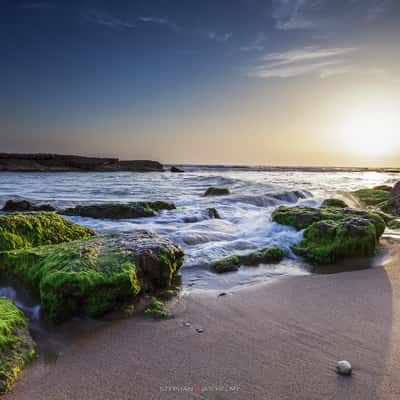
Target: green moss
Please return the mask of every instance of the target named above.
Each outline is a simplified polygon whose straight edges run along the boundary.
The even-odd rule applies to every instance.
[[[360,218],[349,218],[341,221],[328,220],[315,222],[304,230],[304,238],[300,244],[292,247],[295,253],[304,257],[310,262],[320,264],[332,264],[345,257],[358,256],[370,256],[374,254],[377,243],[377,235],[375,226],[371,221]]]
[[[148,205],[147,206],[155,211],[167,210],[171,210],[176,209],[176,208],[175,204],[163,201],[157,201],[153,202],[145,202],[144,204]]]
[[[238,256],[231,256],[220,260],[214,263],[211,267],[214,271],[218,273],[222,273],[234,271],[238,270],[240,266],[240,260]]]
[[[0,251],[12,250],[67,242],[89,237],[94,235],[93,231],[69,221],[54,213],[39,212],[30,214],[20,214],[20,213],[4,215],[0,216]]]
[[[168,317],[169,316],[169,312],[167,308],[164,303],[158,300],[154,300],[150,305],[148,305],[144,311],[144,315],[147,317],[155,319],[163,319]]]
[[[241,256],[239,258],[240,263],[244,265],[254,265],[274,263],[279,263],[286,255],[285,251],[279,248],[265,248],[247,255]]]
[[[390,192],[388,190],[376,189],[362,189],[352,192],[352,195],[361,202],[362,205],[366,207],[367,206],[376,207],[380,209],[385,212],[390,212],[390,208],[388,204]]]
[[[163,290],[163,291],[159,293],[157,297],[161,300],[166,301],[170,300],[178,296],[179,291],[176,289],[166,289],[168,290]]]
[[[98,238],[83,241],[37,248],[20,250],[0,253],[0,274],[6,274],[9,278],[13,276],[28,285],[40,298],[42,317],[48,320],[59,322],[77,315],[86,315],[92,317],[97,317],[114,308],[120,303],[130,300],[139,293],[140,287],[136,274],[136,269],[131,256],[126,251],[110,247],[107,238]]]
[[[330,207],[341,208],[345,208],[349,206],[342,200],[334,198],[330,198],[325,200],[324,200],[322,204],[322,207]]]
[[[21,311],[10,301],[4,297],[0,297],[0,395],[9,392],[13,383],[25,365],[32,360],[35,354],[35,346],[29,334],[26,321]]]
[[[211,187],[207,189],[204,195],[205,196],[220,196],[229,195],[230,193],[229,189],[227,188]]]
[[[373,212],[349,209],[348,208],[344,209],[332,207],[321,207],[317,208],[294,206],[296,207],[281,206],[273,211],[272,216],[273,221],[284,225],[288,225],[300,230],[307,228],[316,222],[328,220],[339,221],[352,217],[357,218],[361,217],[370,221],[375,225],[377,238],[379,238],[383,233],[385,229],[385,221],[377,214]]]

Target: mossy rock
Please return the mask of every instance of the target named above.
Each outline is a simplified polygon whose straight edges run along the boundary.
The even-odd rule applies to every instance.
[[[0,216],[0,251],[14,250],[16,249],[37,247],[38,246],[55,244],[77,240],[90,237],[95,234],[92,230],[74,223],[54,213],[39,212],[24,214],[19,213],[3,215]]]
[[[2,211],[7,212],[36,212],[40,211],[51,212],[56,211],[56,208],[49,204],[45,204],[37,205],[30,202],[26,200],[8,200],[5,204],[2,210]]]
[[[35,345],[29,333],[27,322],[22,312],[16,307],[14,303],[4,297],[0,297],[0,395],[6,394],[10,391],[13,384],[21,371],[35,356]]]
[[[285,251],[279,248],[266,248],[244,255],[235,255],[228,257],[222,259],[212,264],[211,267],[215,272],[219,273],[223,273],[228,272],[237,271],[241,265],[254,266],[262,264],[266,264],[279,263],[286,255]]]
[[[361,205],[365,207],[375,207],[385,212],[392,212],[388,205],[390,192],[387,189],[383,190],[378,187],[378,189],[374,188],[370,189],[361,189],[356,191],[350,192],[356,199],[360,201]]]
[[[73,208],[70,208],[60,212],[65,215],[73,215],[85,217],[104,219],[128,219],[135,218],[152,217],[156,215],[156,213],[162,210],[171,210],[176,208],[175,204],[161,201],[154,202],[142,202],[120,203],[110,203],[86,205],[79,205]]]
[[[377,237],[378,238],[382,235],[385,229],[385,221],[377,214],[372,212],[361,210],[356,210],[348,208],[324,207],[315,208],[309,207],[303,207],[297,206],[293,207],[287,206],[281,206],[273,211],[272,216],[273,221],[281,224],[291,226],[299,230],[304,229],[319,221],[330,220],[338,221],[352,217],[357,218],[361,217],[371,221],[375,225]]]
[[[156,300],[146,307],[144,311],[144,315],[149,318],[156,319],[164,319],[169,317],[169,313],[168,309],[164,303],[158,300]]]
[[[324,200],[322,204],[322,207],[328,207],[341,208],[345,208],[349,206],[343,200],[334,198],[330,198],[325,200]]]
[[[27,286],[39,297],[41,306],[41,315],[44,319],[56,322],[60,322],[75,316],[99,317],[108,311],[116,309],[125,303],[134,300],[139,293],[164,288],[170,285],[174,275],[183,263],[183,252],[167,240],[143,232],[137,234],[101,237],[52,246],[47,246],[0,253],[0,276],[14,277]]]
[[[350,218],[342,220],[327,220],[315,222],[305,229],[304,234],[304,238],[300,244],[292,247],[295,253],[304,257],[310,262],[318,264],[333,264],[346,257],[359,256],[373,256],[378,242],[376,229],[374,223],[366,218]]]
[[[219,273],[223,273],[236,271],[239,269],[240,265],[240,260],[238,256],[231,256],[220,260],[212,264],[211,267],[215,272]]]
[[[207,189],[204,195],[205,196],[220,196],[229,195],[230,193],[229,189],[227,188],[211,187]]]
[[[265,248],[258,251],[239,257],[240,264],[249,266],[262,264],[266,264],[277,263],[281,262],[286,255],[285,251],[280,248]]]
[[[379,190],[386,191],[390,192],[391,191],[393,187],[388,185],[379,185],[374,187],[373,186],[372,190]]]

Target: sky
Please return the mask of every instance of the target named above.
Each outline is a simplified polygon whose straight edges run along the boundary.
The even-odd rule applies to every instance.
[[[54,1],[0,0],[0,152],[44,152],[119,157],[123,159],[152,159],[167,163],[261,165],[280,165],[400,167],[400,0],[122,0]]]

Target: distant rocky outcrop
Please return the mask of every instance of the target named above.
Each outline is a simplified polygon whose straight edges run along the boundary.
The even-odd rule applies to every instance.
[[[88,157],[72,155],[46,154],[22,154],[0,153],[0,171],[25,172],[45,172],[86,171],[84,172],[93,171],[109,172],[118,171],[149,172],[158,171],[164,171],[162,164],[156,161],[142,160],[131,160],[121,161],[117,158],[106,158]]]
[[[204,196],[220,196],[229,195],[230,193],[229,189],[227,188],[211,187],[209,188],[208,188],[204,194]]]
[[[50,211],[56,211],[56,208],[49,204],[43,204],[37,205],[30,202],[26,200],[8,200],[5,204],[2,210],[2,211],[9,212],[27,212]]]

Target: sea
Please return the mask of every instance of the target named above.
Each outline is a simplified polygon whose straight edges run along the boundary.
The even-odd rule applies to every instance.
[[[281,204],[317,206],[325,199],[331,197],[343,198],[352,206],[354,201],[348,193],[355,190],[385,184],[392,185],[400,180],[400,174],[393,172],[360,171],[336,169],[208,166],[183,166],[185,173],[158,172],[146,173],[123,172],[53,173],[0,173],[0,207],[9,199],[25,199],[38,203],[48,203],[60,207],[68,207],[80,204],[162,200],[175,203],[177,209],[162,211],[156,217],[121,220],[105,220],[77,217],[66,217],[73,221],[91,228],[100,234],[147,230],[168,238],[182,247],[185,253],[185,262],[180,274],[182,287],[186,290],[229,290],[262,282],[267,282],[289,276],[301,276],[310,274],[310,266],[291,252],[289,247],[302,240],[302,233],[292,228],[274,223],[271,219],[272,211]],[[218,275],[210,270],[210,264],[218,259],[235,254],[245,254],[263,247],[277,246],[287,250],[289,257],[279,264],[240,268],[237,272]],[[208,187],[223,187],[229,189],[230,195],[207,198],[204,194]],[[15,288],[0,284],[0,294],[18,300]],[[220,219],[210,218],[208,208],[215,208],[220,215]],[[31,313],[37,313],[37,309],[32,306]]]

